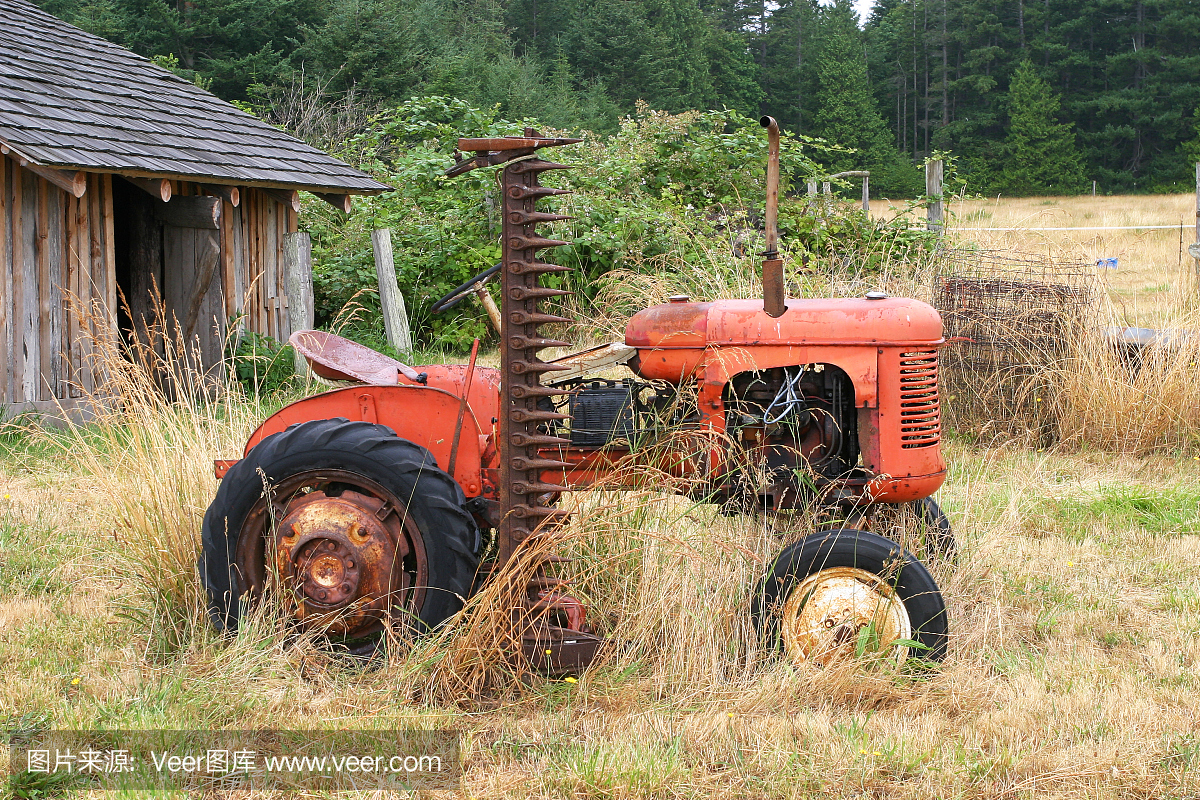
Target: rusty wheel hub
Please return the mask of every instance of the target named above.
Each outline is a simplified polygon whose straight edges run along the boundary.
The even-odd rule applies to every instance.
[[[303,545],[285,554],[289,557],[289,566],[297,568],[293,576],[300,593],[305,596],[309,603],[337,607],[354,597],[359,583],[360,572],[358,559],[362,557],[353,546],[347,543],[344,537],[328,538],[318,537],[306,539]]]
[[[293,604],[295,617],[306,628],[320,628],[329,633],[350,637],[363,636],[382,630],[395,597],[409,588],[409,578],[401,566],[409,551],[401,516],[385,501],[349,490],[338,496],[328,496],[322,491],[312,491],[292,501],[278,525],[273,547],[274,564],[288,600]]]
[[[808,576],[789,595],[782,612],[782,631],[785,650],[796,664],[813,663],[825,666],[840,658],[851,656],[861,649],[866,653],[883,653],[892,650],[897,661],[902,662],[908,656],[908,647],[892,643],[912,638],[912,628],[906,608],[891,586],[869,571],[852,567],[831,567]]]

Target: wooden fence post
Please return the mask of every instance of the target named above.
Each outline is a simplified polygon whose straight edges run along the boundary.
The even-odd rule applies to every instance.
[[[375,263],[388,342],[400,353],[411,353],[413,348],[410,328],[404,301],[398,287],[394,263],[390,229],[373,230],[372,237]]]
[[[930,201],[927,211],[927,228],[940,234],[943,232],[944,209],[942,197],[943,189],[943,172],[944,162],[940,159],[926,162],[926,196],[932,198],[937,198]]]
[[[862,190],[862,209],[865,211],[869,211],[869,171],[863,175]]]
[[[816,195],[818,192],[818,185],[817,181],[813,180],[809,180],[807,183],[807,195]]]
[[[292,332],[311,329],[315,318],[312,273],[311,240],[308,232],[293,232],[284,235],[284,252],[285,286],[288,302],[289,325]],[[297,374],[308,375],[308,365],[301,353],[295,352],[295,366]]]

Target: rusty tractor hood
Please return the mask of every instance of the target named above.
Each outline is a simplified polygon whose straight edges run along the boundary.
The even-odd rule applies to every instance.
[[[934,344],[942,340],[942,323],[933,306],[914,299],[889,297],[880,299],[850,298],[791,299],[786,302],[786,312],[777,319],[765,314],[762,300],[724,300],[709,302],[673,302],[644,309],[633,316],[626,327],[626,344],[633,347],[655,349],[702,348],[712,346],[795,345],[815,345]]]

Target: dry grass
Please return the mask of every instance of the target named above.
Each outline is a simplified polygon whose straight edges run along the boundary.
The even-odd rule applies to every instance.
[[[1057,438],[1062,445],[1141,455],[1153,452],[1173,453],[1189,457],[1200,450],[1200,383],[1197,379],[1200,360],[1200,337],[1176,336],[1170,344],[1148,348],[1141,359],[1122,358],[1115,352],[1111,341],[1091,331],[1071,343],[1066,360],[1046,377],[1055,390],[1046,393],[1046,401],[1052,404]],[[1176,318],[1182,330],[1200,330],[1200,321],[1195,314]]]
[[[954,479],[942,496],[964,543],[963,561],[945,584],[955,636],[945,668],[929,675],[846,664],[828,670],[796,670],[761,651],[749,629],[744,599],[765,560],[782,543],[760,519],[720,516],[713,507],[649,492],[582,494],[560,545],[576,556],[585,591],[618,645],[577,683],[536,679],[504,686],[469,682],[495,668],[470,659],[488,653],[488,630],[470,613],[439,641],[420,642],[371,672],[343,664],[305,643],[287,643],[269,619],[247,627],[235,641],[223,641],[196,626],[173,653],[150,653],[155,634],[129,608],[148,609],[152,600],[120,570],[135,532],[155,538],[167,551],[194,546],[203,501],[143,505],[145,520],[114,512],[114,477],[100,482],[54,454],[25,451],[25,472],[10,462],[2,478],[5,566],[32,544],[56,582],[47,589],[14,581],[0,607],[4,660],[13,665],[0,680],[3,713],[74,726],[272,727],[453,725],[464,730],[465,796],[606,798],[683,797],[1183,797],[1200,787],[1200,748],[1192,712],[1200,700],[1199,520],[1200,466],[1171,459],[1048,455],[1017,448],[949,447]],[[138,483],[154,497],[174,494],[180,461],[125,472],[124,491]],[[197,460],[227,454],[236,441],[232,431],[197,443]],[[472,613],[488,613],[486,596]]]
[[[87,727],[388,727],[453,725],[464,731],[465,796],[606,798],[681,797],[1184,797],[1200,788],[1200,747],[1192,711],[1200,702],[1200,586],[1194,578],[1200,568],[1200,464],[1172,459],[1036,453],[1027,449],[948,447],[953,477],[942,497],[963,542],[962,562],[943,580],[955,633],[946,665],[933,673],[848,663],[828,669],[795,669],[761,649],[746,616],[746,594],[785,539],[759,517],[722,517],[715,507],[650,491],[581,493],[572,499],[575,515],[552,545],[578,559],[570,568],[613,643],[599,664],[574,683],[509,673],[495,656],[493,617],[504,604],[499,589],[480,595],[453,628],[398,650],[384,666],[366,671],[333,658],[308,642],[289,641],[268,613],[224,641],[203,625],[193,568],[200,518],[212,492],[211,458],[234,455],[261,409],[202,397],[170,406],[142,392],[134,371],[112,378],[140,402],[125,404],[99,425],[46,435],[9,433],[13,453],[0,468],[0,540],[6,596],[0,603],[1,657],[11,666],[0,680],[0,711],[25,723]]]

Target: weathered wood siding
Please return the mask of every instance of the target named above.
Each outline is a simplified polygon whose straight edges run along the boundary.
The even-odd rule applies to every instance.
[[[113,235],[110,175],[89,175],[87,191],[79,200],[20,166],[12,157],[0,157],[0,353],[0,404],[48,410],[81,394],[76,378],[89,389],[94,384],[88,360],[90,339],[80,327],[100,324],[112,330],[116,318],[105,310],[115,307],[115,280],[112,264]],[[72,307],[92,308],[93,303],[103,316],[99,318],[69,313]]]
[[[59,402],[67,406],[95,386],[90,344],[96,337],[118,333],[118,301],[114,226],[121,218],[122,210],[113,208],[113,175],[89,173],[86,192],[79,200],[19,165],[11,156],[0,156],[0,407],[10,413],[24,409],[53,410]],[[297,214],[263,191],[242,188],[239,208],[223,201],[220,227],[217,231],[156,226],[152,235],[161,235],[163,301],[183,326],[191,296],[198,290],[196,268],[210,237],[220,248],[218,268],[204,296],[195,330],[207,366],[219,362],[227,322],[233,320],[240,328],[285,340],[289,334],[282,235],[297,230]],[[173,188],[179,196],[201,193],[198,184],[176,181]]]
[[[284,341],[292,334],[288,322],[283,247],[283,235],[297,230],[298,218],[294,211],[264,192],[251,188],[241,188],[241,202],[236,208],[226,201],[222,203],[221,228],[218,232],[197,231],[195,243],[185,237],[170,248],[164,248],[164,284],[171,285],[171,273],[175,272],[182,277],[175,283],[182,285],[184,277],[190,281],[204,249],[203,236],[214,232],[219,242],[221,263],[202,307],[202,323],[211,331],[214,318]],[[176,192],[182,196],[199,193],[199,187],[194,184],[176,182]],[[168,308],[172,307],[172,300],[167,296]],[[178,302],[185,307],[186,301],[181,298]],[[168,233],[166,245],[173,234]]]
[[[283,235],[297,230],[297,214],[264,192],[254,189],[243,189],[241,195],[241,204],[236,210],[225,204],[226,214],[231,211],[233,248],[231,258],[232,264],[244,264],[244,269],[234,271],[232,293],[240,301],[234,308],[241,317],[244,328],[284,341],[292,334],[288,321],[283,249]]]

